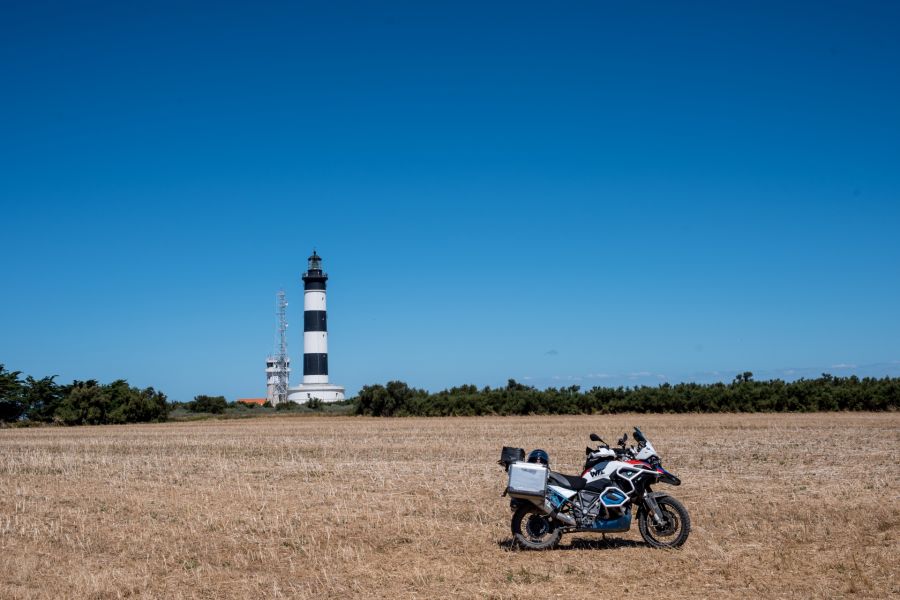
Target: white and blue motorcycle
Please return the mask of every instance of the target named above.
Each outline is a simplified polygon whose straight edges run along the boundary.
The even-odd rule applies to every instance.
[[[653,491],[650,486],[661,483],[677,486],[681,483],[679,478],[664,469],[654,447],[636,427],[633,436],[638,446],[627,446],[627,434],[612,448],[593,432],[589,438],[598,444],[596,449],[587,447],[583,473],[579,476],[567,475],[549,470],[549,457],[544,450],[533,450],[526,459],[524,449],[504,447],[499,463],[506,468],[509,478],[506,493],[512,498],[511,508],[514,512],[511,525],[514,538],[520,546],[531,549],[548,549],[557,545],[563,533],[586,532],[607,534],[629,531],[635,512],[641,537],[650,546],[660,548],[676,548],[684,544],[690,534],[690,517],[682,503],[667,493]]]

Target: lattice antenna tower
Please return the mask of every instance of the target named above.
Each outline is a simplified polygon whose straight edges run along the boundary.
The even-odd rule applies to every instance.
[[[287,401],[290,368],[287,350],[287,330],[288,326],[286,312],[288,304],[285,292],[282,290],[278,292],[276,302],[276,311],[278,327],[278,339],[275,357],[276,369],[275,394],[278,403]]]

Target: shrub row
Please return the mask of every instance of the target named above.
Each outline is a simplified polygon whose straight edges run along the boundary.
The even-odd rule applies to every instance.
[[[0,422],[9,422],[25,419],[35,422],[55,422],[69,425],[163,421],[167,419],[168,407],[165,394],[151,387],[143,389],[130,386],[122,379],[103,385],[94,380],[74,382],[68,385],[55,384],[53,376],[37,379],[29,376],[22,380],[19,372],[7,372],[4,365],[0,365]]]
[[[900,378],[881,378],[835,377],[826,373],[815,379],[801,379],[790,383],[781,380],[753,381],[751,372],[744,372],[729,384],[722,383],[706,384],[686,383],[670,385],[606,388],[598,386],[584,392],[577,386],[541,390],[510,380],[504,388],[478,388],[473,385],[465,385],[433,393],[409,387],[405,382],[393,381],[386,384],[363,386],[356,399],[356,414],[380,416],[448,416],[611,413],[756,412],[865,410],[870,411],[896,410],[900,404]]]

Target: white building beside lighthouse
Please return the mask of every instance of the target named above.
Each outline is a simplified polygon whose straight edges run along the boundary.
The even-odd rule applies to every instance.
[[[326,283],[328,276],[322,270],[322,260],[315,251],[308,259],[308,271],[301,276],[304,283],[304,339],[303,384],[288,389],[288,400],[303,403],[315,398],[326,403],[344,400],[344,387],[328,383],[328,358],[326,300]]]

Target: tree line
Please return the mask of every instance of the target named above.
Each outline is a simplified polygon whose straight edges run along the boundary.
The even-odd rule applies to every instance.
[[[687,383],[614,388],[596,387],[583,391],[577,385],[542,390],[510,380],[505,387],[494,388],[463,385],[433,393],[412,387],[400,381],[364,386],[357,397],[327,408],[341,409],[333,413],[381,416],[467,416],[490,415],[649,413],[859,411],[897,410],[900,405],[900,378],[838,377],[827,374],[815,379],[755,381],[751,372],[743,372],[730,383],[697,384]],[[222,396],[198,395],[191,403],[168,402],[165,394],[151,387],[139,389],[120,379],[104,385],[95,380],[75,381],[66,385],[56,384],[54,376],[38,379],[8,370],[0,363],[0,422],[25,421],[71,425],[166,421],[171,410],[181,408],[192,413],[221,414],[237,409]],[[293,402],[277,406],[277,411],[316,411],[326,407],[315,405],[297,405]]]
[[[612,388],[597,386],[583,392],[578,385],[540,390],[510,379],[505,387],[495,388],[464,385],[433,393],[411,387],[400,381],[364,386],[356,398],[355,413],[359,415],[388,416],[450,416],[560,414],[605,414],[626,412],[649,413],[862,411],[896,410],[900,405],[900,378],[838,377],[827,374],[815,379],[754,381],[751,372],[743,372],[731,382],[706,384],[688,383]]]
[[[165,394],[150,387],[142,389],[131,386],[124,380],[117,380],[107,384],[100,384],[97,380],[75,381],[66,385],[56,384],[54,375],[39,379],[29,376],[22,379],[20,371],[9,371],[0,363],[0,422],[12,422],[26,419],[33,422],[56,423],[69,425],[166,421],[169,408]]]
[[[26,421],[33,423],[52,423],[66,425],[93,425],[167,421],[171,411],[180,407],[189,412],[218,415],[223,414],[231,406],[223,396],[197,395],[191,402],[168,402],[165,394],[151,387],[142,389],[131,386],[124,380],[117,380],[107,384],[101,384],[96,380],[74,381],[70,384],[56,384],[54,375],[39,379],[29,376],[22,378],[21,371],[10,371],[0,363],[0,422],[8,423]]]
[[[78,425],[118,424],[204,418],[208,416],[241,417],[268,414],[279,412],[336,414],[352,414],[352,400],[329,404],[316,400],[301,405],[295,402],[284,402],[275,407],[267,402],[260,406],[228,402],[224,396],[198,395],[188,402],[168,401],[165,394],[151,387],[143,389],[131,386],[124,380],[117,380],[103,385],[96,380],[74,381],[70,384],[57,384],[53,375],[39,379],[30,376],[23,377],[21,371],[10,371],[0,363],[0,423]]]

